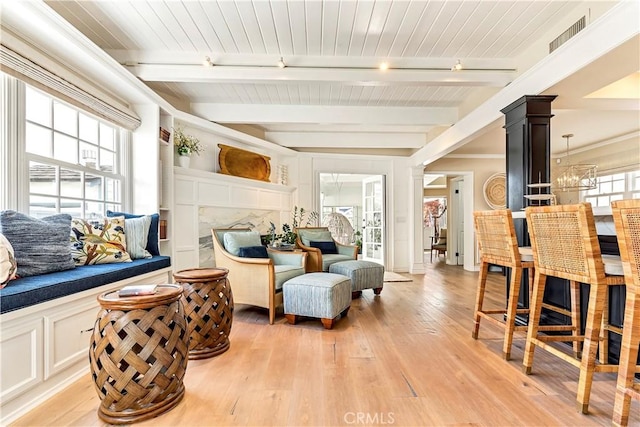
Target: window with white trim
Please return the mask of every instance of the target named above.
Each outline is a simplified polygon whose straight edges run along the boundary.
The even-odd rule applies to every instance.
[[[627,199],[640,199],[640,170],[625,172],[599,176],[597,178],[597,187],[591,190],[587,190],[582,192],[583,201],[591,203],[592,207],[606,207],[610,206],[612,201]]]
[[[27,85],[25,89],[25,155],[28,166],[29,188],[29,215],[40,217],[58,213],[67,213],[72,216],[89,219],[102,218],[107,209],[118,211],[122,210],[125,176],[123,172],[123,146],[121,134],[126,131],[112,124],[100,120]]]

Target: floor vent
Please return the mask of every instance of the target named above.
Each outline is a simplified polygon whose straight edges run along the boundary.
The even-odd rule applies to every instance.
[[[584,16],[580,19],[554,40],[549,43],[549,54],[555,50],[578,33],[585,28],[586,24],[586,17]]]

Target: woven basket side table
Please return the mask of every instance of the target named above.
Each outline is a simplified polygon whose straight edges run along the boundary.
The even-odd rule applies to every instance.
[[[102,308],[98,315],[91,338],[89,355],[91,372],[95,388],[101,400],[97,415],[104,421],[111,424],[124,424],[138,422],[155,417],[175,407],[185,395],[183,382],[188,360],[188,330],[181,299],[182,289],[179,285],[158,285],[157,294],[132,297],[118,297],[118,290],[99,295],[98,300]]]
[[[223,268],[197,268],[178,271],[174,275],[174,281],[183,287],[183,303],[189,331],[189,359],[203,359],[218,355],[228,350],[230,346],[229,336],[232,325],[234,304],[231,287],[227,278],[228,270]]]

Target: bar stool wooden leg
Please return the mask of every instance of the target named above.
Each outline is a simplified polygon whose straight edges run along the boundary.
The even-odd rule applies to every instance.
[[[472,334],[473,339],[477,339],[479,331],[481,317],[480,313],[483,308],[484,295],[486,287],[486,282],[488,271],[489,265],[485,262],[481,262],[478,280],[478,284],[474,314],[474,328]]]
[[[603,307],[608,289],[606,285],[591,284],[585,330],[585,337],[580,368],[580,373],[578,385],[577,404],[577,409],[584,414],[588,414],[588,408],[593,376],[595,369],[596,355],[598,348],[602,318]]]
[[[599,342],[600,340],[599,353],[599,361],[602,365],[608,363],[608,355],[609,333],[608,329],[609,321],[609,289],[607,289],[603,305],[603,311],[601,324]]]
[[[535,348],[533,340],[537,340],[543,298],[546,285],[546,275],[540,273],[536,270],[534,281],[532,296],[529,309],[529,322],[524,356],[523,359],[523,370],[527,375],[531,373],[533,363],[534,349]]]
[[[571,335],[576,336],[580,335],[581,329],[581,318],[580,314],[581,310],[580,293],[580,283],[576,281],[570,281],[571,314],[571,322],[574,329]],[[574,358],[581,358],[582,352],[582,341],[576,339],[573,343]]]
[[[522,268],[512,268],[511,275],[511,279],[506,317],[505,334],[503,345],[503,356],[505,360],[510,360],[510,356],[515,326],[515,321],[517,309],[517,304],[520,291],[520,287],[522,274]]]
[[[531,301],[533,293],[533,289],[535,273],[535,268],[531,266],[528,270],[528,289],[529,303],[529,307],[531,307]]]
[[[625,306],[624,326],[621,345],[620,358],[614,409],[612,424],[615,426],[627,426],[629,421],[629,416],[632,396],[640,400],[640,391],[637,384],[634,391],[634,373],[636,369],[636,363],[638,356],[638,349],[640,345],[640,295],[639,290],[634,286],[628,285]]]

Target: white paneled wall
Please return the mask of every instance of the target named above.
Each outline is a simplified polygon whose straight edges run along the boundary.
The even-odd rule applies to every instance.
[[[178,270],[202,266],[202,260],[211,260],[212,252],[208,239],[209,229],[203,230],[201,214],[206,210],[207,214],[218,209],[222,216],[234,211],[247,212],[254,210],[264,216],[264,212],[274,212],[276,217],[274,222],[289,222],[292,205],[292,194],[296,188],[281,185],[192,169],[176,168],[174,181],[175,191],[175,246],[174,269]],[[201,250],[208,253],[201,254]]]

